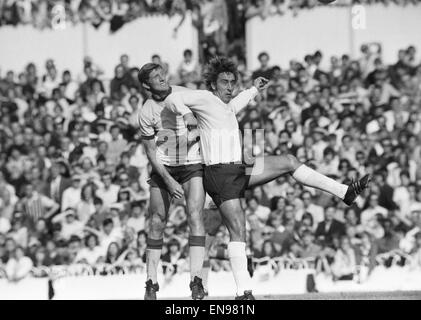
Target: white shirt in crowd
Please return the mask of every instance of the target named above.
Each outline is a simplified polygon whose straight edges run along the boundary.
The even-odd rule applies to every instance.
[[[401,186],[397,188],[396,188],[393,193],[393,200],[399,207],[400,208],[400,212],[403,216],[408,217],[410,216],[410,207],[412,203],[410,199],[410,195],[408,190],[405,186]]]
[[[247,105],[257,95],[258,91],[256,87],[251,88],[243,91],[239,94],[227,104],[211,92],[206,90],[197,90],[174,92],[166,98],[167,106],[171,111],[183,116],[193,112],[198,122],[198,126],[200,133],[200,137],[201,149],[205,164],[209,165],[223,163],[242,163],[242,147],[236,114]]]
[[[69,223],[66,220],[66,215],[68,214],[66,211],[55,216],[52,220],[53,223],[60,223],[61,227],[61,231],[60,233],[62,238],[66,240],[70,239],[71,236],[74,235],[78,236],[83,239],[83,235],[84,223],[75,219],[73,222]]]
[[[83,232],[84,224],[81,222],[77,220],[73,221],[75,222],[69,223],[63,222],[62,225],[61,235],[64,239],[68,240],[73,234],[82,238],[83,236]]]
[[[105,206],[109,208],[111,204],[117,202],[118,197],[118,193],[120,189],[119,185],[111,184],[107,190],[105,186],[101,187],[97,190],[96,195],[103,200],[104,207]]]
[[[62,210],[65,210],[70,207],[71,208],[76,208],[78,204],[81,200],[81,188],[75,188],[71,186],[71,187],[68,188],[64,190],[62,197],[62,202],[61,206]]]
[[[11,238],[15,240],[16,244],[16,245],[26,248],[28,243],[28,228],[23,226],[16,231],[10,232],[9,235]]]
[[[120,245],[123,238],[123,234],[121,228],[117,227],[113,227],[115,228],[110,232],[109,236],[103,232],[102,233],[100,239],[100,245],[103,256],[104,255],[105,257],[109,246],[112,242],[116,242]]]
[[[32,260],[28,257],[25,256],[17,260],[14,258],[10,258],[6,264],[5,269],[8,278],[14,279],[19,278],[17,279],[23,278],[29,274],[33,266],[33,264]]]
[[[260,221],[265,222],[267,221],[271,212],[269,208],[261,205],[258,205],[257,209],[254,212],[254,214],[258,217]]]
[[[142,230],[145,230],[145,222],[146,220],[144,215],[143,215],[136,218],[137,217],[130,217],[127,222],[127,226],[132,228],[134,229],[136,233]]]
[[[384,217],[386,218],[388,213],[387,209],[383,207],[379,206],[374,207],[376,208],[368,208],[361,213],[360,221],[361,219],[361,225],[365,226],[369,226],[370,222],[375,218],[376,214],[380,214]]]
[[[297,210],[295,214],[295,217],[296,221],[301,221],[302,217],[305,213],[309,213],[312,215],[313,219],[313,226],[316,228],[318,224],[319,223],[323,221],[324,221],[324,212],[323,207],[312,203],[306,208],[302,208],[301,210]]]
[[[9,219],[0,216],[0,234],[5,234],[10,230],[11,226]]]
[[[90,266],[95,265],[99,258],[104,256],[102,248],[98,246],[97,246],[92,249],[88,248],[84,248],[79,251],[75,259],[76,262],[81,262],[79,261],[85,260]]]
[[[59,199],[60,186],[61,180],[61,175],[58,175],[56,178],[51,181],[51,197],[54,201],[55,200]]]

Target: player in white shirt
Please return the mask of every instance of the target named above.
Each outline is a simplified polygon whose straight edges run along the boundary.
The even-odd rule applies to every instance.
[[[169,86],[164,69],[159,64],[149,63],[142,67],[139,73],[139,80],[145,89],[151,92],[152,97],[146,101],[139,113],[138,119],[144,148],[152,167],[150,183],[150,208],[149,231],[147,241],[147,276],[145,300],[155,300],[159,286],[157,282],[157,268],[160,260],[163,243],[163,232],[168,219],[168,210],[172,197],[180,200],[185,194],[190,234],[189,238],[190,256],[190,266],[192,299],[203,299],[205,294],[201,277],[201,272],[205,255],[205,231],[203,221],[203,208],[205,197],[203,182],[203,170],[202,159],[199,149],[198,140],[188,141],[188,131],[182,116],[178,116],[165,107],[165,98],[172,92],[184,91],[189,89],[176,86]]]
[[[193,126],[197,120],[200,135],[201,149],[205,164],[204,175],[204,183],[206,192],[210,195],[220,210],[230,234],[231,241],[228,245],[228,253],[237,287],[237,300],[254,300],[250,287],[250,278],[247,268],[246,245],[246,228],[245,215],[240,202],[246,188],[266,183],[288,173],[300,183],[326,191],[343,199],[345,203],[349,205],[353,203],[358,195],[368,186],[369,176],[364,177],[348,186],[337,182],[317,172],[300,162],[292,155],[270,156],[256,158],[254,163],[244,164],[243,159],[241,142],[236,114],[250,102],[257,94],[259,90],[265,89],[268,80],[260,77],[254,81],[254,87],[243,91],[233,99],[233,93],[238,79],[236,65],[229,60],[224,58],[215,58],[210,62],[205,78],[208,90],[201,90],[174,92],[166,98],[166,106],[172,111],[183,116],[187,126]]]

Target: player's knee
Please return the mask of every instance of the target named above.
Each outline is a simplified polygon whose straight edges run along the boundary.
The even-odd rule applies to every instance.
[[[199,236],[204,236],[205,234],[205,232],[203,220],[197,217],[191,217],[189,223],[190,231],[192,235]]]
[[[244,222],[240,219],[236,219],[232,221],[231,222],[228,227],[229,232],[231,241],[245,241],[246,235],[246,231],[245,222]]]
[[[150,220],[150,233],[155,236],[159,236],[162,235],[165,227],[165,220],[161,218],[162,217],[158,214],[152,214]]]

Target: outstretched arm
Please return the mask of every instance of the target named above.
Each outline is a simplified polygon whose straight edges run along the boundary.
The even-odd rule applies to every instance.
[[[269,80],[266,79],[262,77],[258,77],[254,82],[254,86],[252,88],[245,90],[241,92],[233,99],[229,102],[229,104],[234,112],[237,113],[247,106],[250,101],[257,96],[258,92],[264,90]]]

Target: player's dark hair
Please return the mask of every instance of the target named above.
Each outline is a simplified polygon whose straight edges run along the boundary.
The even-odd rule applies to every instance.
[[[139,82],[143,84],[147,84],[149,79],[150,74],[152,71],[162,67],[161,65],[153,63],[147,63],[141,68],[138,74],[138,78]]]
[[[235,80],[238,81],[238,73],[236,65],[232,61],[227,58],[223,57],[216,57],[211,60],[207,66],[206,71],[204,75],[205,83],[208,90],[212,90],[212,84],[216,82],[220,73],[231,73],[235,76]]]

